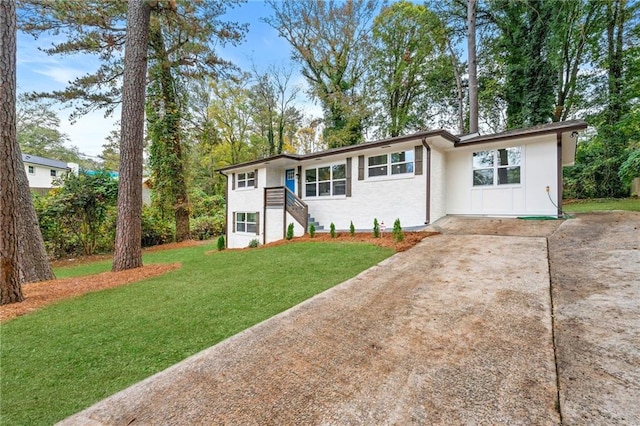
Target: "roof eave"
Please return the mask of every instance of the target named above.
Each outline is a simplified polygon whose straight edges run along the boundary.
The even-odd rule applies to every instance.
[[[547,127],[542,127],[538,129],[519,129],[519,131],[504,132],[502,133],[477,137],[467,141],[455,143],[455,147],[461,147],[503,141],[508,139],[512,139],[538,136],[548,134],[553,134],[584,130],[589,126],[584,120],[574,120],[562,125],[555,125]]]
[[[420,140],[429,137],[440,137],[455,144],[459,141],[458,137],[442,129],[433,130],[418,132],[413,134],[389,138],[371,142],[367,142],[355,145],[334,148],[319,152],[304,155],[290,154],[281,154],[274,156],[228,166],[215,170],[221,173],[231,170],[241,169],[277,160],[281,158],[285,158],[300,161],[325,157],[374,148],[392,144],[396,144],[414,140]]]

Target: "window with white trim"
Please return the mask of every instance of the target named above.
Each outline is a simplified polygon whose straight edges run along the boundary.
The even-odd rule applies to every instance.
[[[57,175],[57,171],[53,169],[50,169],[50,176],[52,177],[56,177]]]
[[[384,154],[368,157],[367,170],[367,177],[392,176],[406,174],[410,174],[414,172],[414,150],[409,150],[407,151],[402,151],[389,154]]]
[[[255,187],[255,172],[247,172],[245,173],[239,173],[237,176],[237,188],[244,188]]]
[[[257,229],[257,213],[243,212],[237,212],[236,215],[235,228],[236,226],[236,232],[240,232],[249,233],[255,234]]]
[[[28,173],[32,175],[36,174],[35,173],[35,171],[34,166],[29,165],[28,168]]]
[[[305,197],[330,196],[346,195],[346,164],[335,164],[335,165],[313,168],[305,170]]]
[[[521,147],[510,147],[501,149],[481,151],[473,153],[473,186],[488,186],[514,184],[521,184]]]

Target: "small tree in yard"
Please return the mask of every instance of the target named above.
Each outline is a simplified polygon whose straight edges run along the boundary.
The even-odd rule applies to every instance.
[[[309,234],[311,238],[314,238],[316,231],[314,224],[312,222],[309,227]]]
[[[76,237],[82,246],[83,254],[92,256],[98,246],[99,239],[105,232],[104,226],[107,219],[109,209],[115,207],[118,187],[118,182],[111,178],[107,172],[99,172],[93,175],[68,173],[60,179],[62,186],[50,196],[47,205],[61,226]]]
[[[355,227],[352,221],[350,223],[349,233],[350,231],[350,236],[353,237],[354,237],[355,233]]]
[[[333,221],[330,225],[330,232],[331,238],[335,238],[336,236],[336,229],[334,224]]]
[[[393,237],[395,242],[400,242],[404,240],[404,234],[402,230],[399,218],[395,220],[393,230]]]
[[[223,235],[220,235],[217,241],[217,247],[218,251],[220,251],[224,250],[226,246],[225,243],[225,239]]]
[[[375,238],[379,238],[380,236],[380,227],[377,218],[374,218],[373,227],[373,234]]]
[[[291,240],[293,238],[294,234],[294,224],[292,223],[290,223],[287,228],[286,238],[287,240]]]

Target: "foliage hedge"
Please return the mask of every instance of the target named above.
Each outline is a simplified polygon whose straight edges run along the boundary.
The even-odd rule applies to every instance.
[[[225,219],[223,214],[219,214],[215,216],[202,216],[191,219],[190,223],[192,239],[204,240],[209,239],[224,233],[224,224]]]
[[[98,172],[90,174],[81,173],[77,175],[69,174],[59,180],[60,187],[53,189],[45,196],[34,194],[34,202],[47,252],[51,259],[112,252],[114,247],[117,212],[117,181],[110,177],[108,172]],[[213,238],[224,233],[225,213],[224,197],[217,195],[208,195],[197,189],[190,194],[192,203],[190,224],[193,238],[201,240]],[[151,206],[143,206],[142,215],[142,232],[141,245],[145,247],[174,242],[175,224],[171,214],[162,214],[158,208]]]

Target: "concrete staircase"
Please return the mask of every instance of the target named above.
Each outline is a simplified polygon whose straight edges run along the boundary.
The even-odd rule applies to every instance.
[[[308,227],[310,227],[312,223],[314,226],[316,231],[322,231],[324,230],[324,226],[319,224],[309,213],[308,216]]]

